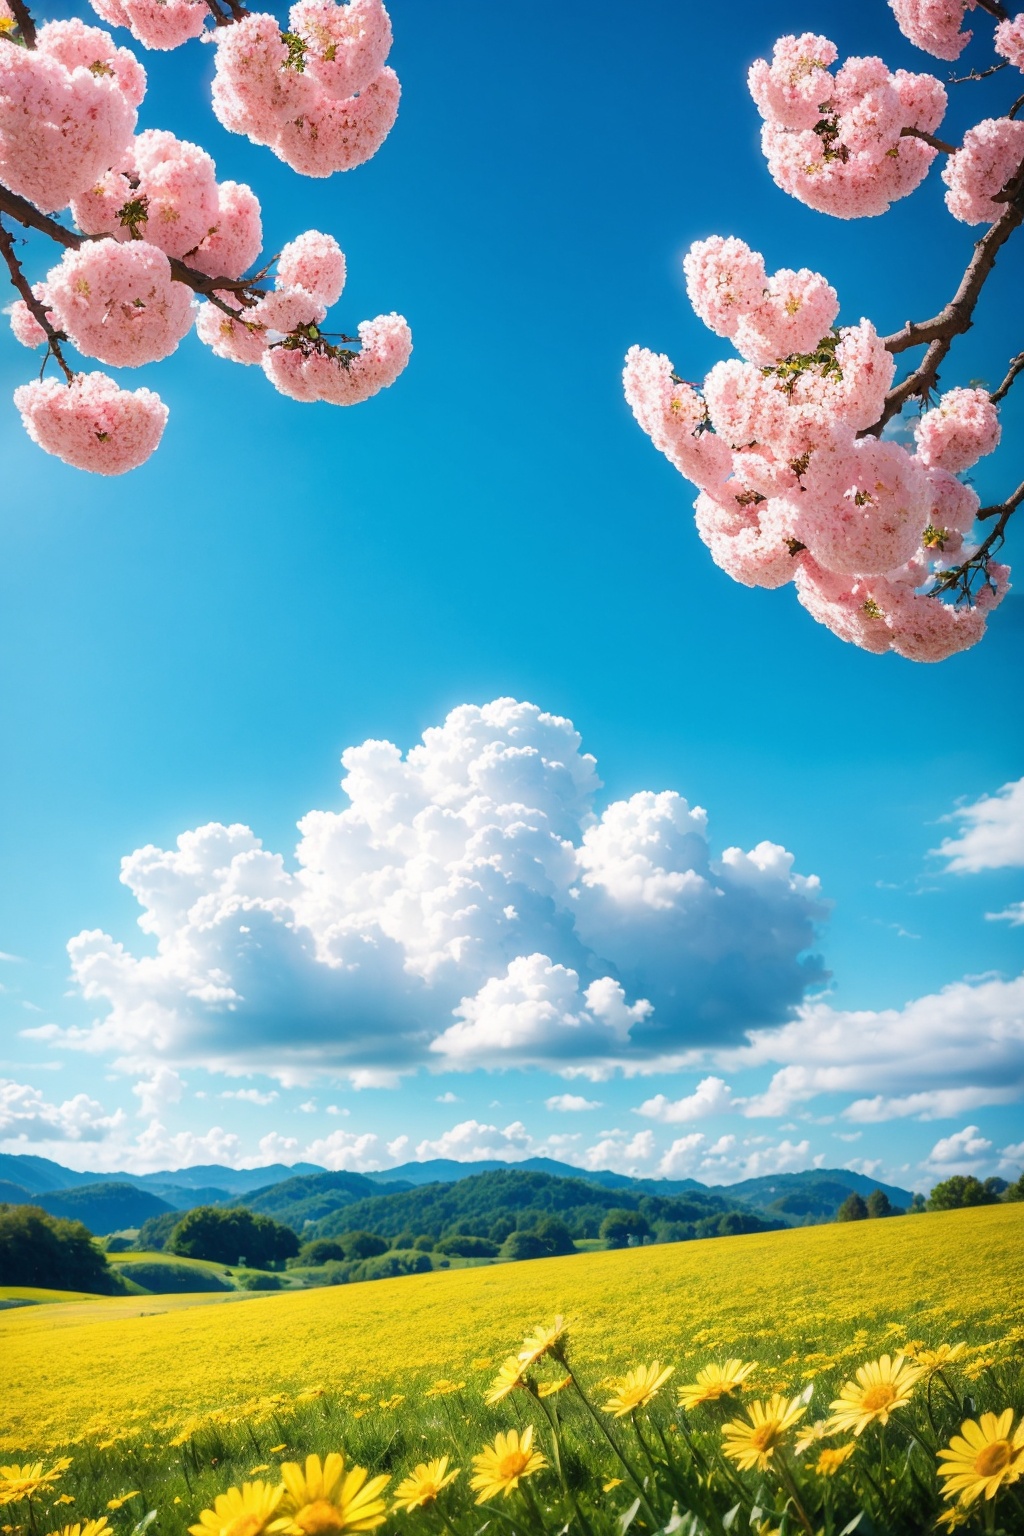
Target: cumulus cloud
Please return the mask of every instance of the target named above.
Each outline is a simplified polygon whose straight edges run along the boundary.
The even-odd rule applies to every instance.
[[[978,1174],[987,1164],[994,1144],[981,1134],[978,1127],[971,1125],[958,1132],[937,1141],[929,1154],[924,1167],[943,1178],[956,1174]]]
[[[1006,908],[999,912],[985,914],[987,921],[1006,921],[1012,926],[1024,926],[1024,900],[1013,903],[1010,903]]]
[[[548,1097],[545,1101],[545,1107],[550,1111],[564,1113],[572,1113],[596,1110],[602,1106],[600,1101],[589,1100],[578,1094],[564,1093]]]
[[[995,1085],[986,1087],[936,1090],[895,1097],[876,1095],[872,1098],[856,1100],[843,1111],[844,1117],[858,1123],[878,1123],[901,1118],[914,1118],[925,1121],[957,1117],[961,1114],[983,1107],[1014,1102],[1020,1095],[1020,1087],[1001,1088]]]
[[[1012,1102],[1024,1096],[1024,975],[1010,980],[995,978],[954,983],[940,992],[914,1000],[901,1009],[874,1011],[836,1010],[822,1002],[803,1006],[794,1020],[780,1027],[752,1032],[747,1047],[723,1054],[722,1061],[733,1068],[780,1064],[765,1091],[745,1101],[741,1112],[748,1117],[786,1115],[795,1107],[824,1094],[871,1095],[870,1100],[858,1099],[854,1119],[901,1117],[904,1103],[913,1100],[921,1107],[905,1112],[933,1117],[957,1101],[943,1096],[953,1093],[974,1095],[961,1101],[961,1107]],[[893,1115],[884,1114],[887,1105],[896,1106]]]
[[[663,1177],[678,1179],[690,1177],[712,1184],[737,1182],[743,1179],[822,1166],[825,1158],[820,1154],[812,1154],[810,1140],[804,1139],[795,1143],[785,1138],[777,1144],[760,1137],[745,1138],[741,1143],[734,1134],[726,1134],[709,1143],[703,1132],[694,1131],[677,1138],[663,1154],[657,1166],[657,1173]]]
[[[156,1063],[265,1071],[288,1085],[341,1074],[358,1086],[380,1086],[419,1066],[463,1068],[539,1065],[569,1074],[671,1062],[708,1046],[740,1041],[750,1026],[780,1024],[823,972],[809,952],[823,908],[817,880],[794,873],[792,855],[772,843],[712,855],[705,812],[673,791],[643,791],[599,809],[596,765],[569,721],[508,698],[481,707],[461,705],[404,757],[392,743],[370,740],[343,753],[348,808],[307,813],[291,867],[244,826],[213,824],[181,834],[172,850],[146,846],[123,860],[121,879],[136,898],[148,948],[137,954],[99,929],[82,932],[68,944],[74,978],[100,1015],[88,1029],[61,1033],[64,1044],[109,1053],[146,1071]]]
[[[517,1161],[532,1155],[534,1151],[533,1139],[521,1122],[515,1121],[503,1128],[471,1119],[458,1123],[435,1140],[423,1139],[416,1147],[417,1160],[439,1158],[470,1162],[485,1160],[500,1160]]]
[[[178,1073],[165,1065],[159,1065],[150,1075],[136,1082],[132,1088],[132,1093],[139,1098],[139,1115],[157,1117],[168,1107],[180,1102],[187,1085]]]
[[[82,1092],[58,1104],[46,1100],[40,1089],[8,1079],[0,1079],[0,1145],[7,1151],[22,1151],[26,1143],[101,1142],[122,1127],[127,1119],[122,1110],[108,1115],[98,1102]]]
[[[957,837],[944,839],[936,853],[947,860],[947,870],[956,873],[973,873],[985,870],[1024,866],[1024,778],[1004,785],[995,795],[983,797],[974,803],[954,810],[949,819],[962,824]]]
[[[267,1106],[274,1102],[280,1096],[276,1090],[271,1090],[264,1092],[255,1088],[227,1090],[220,1093],[219,1097],[223,1099],[240,1101],[259,1106]],[[311,1107],[315,1109],[315,1104]]]
[[[730,1110],[734,1102],[731,1088],[722,1078],[709,1076],[701,1081],[693,1093],[674,1101],[669,1100],[664,1094],[659,1094],[643,1102],[635,1113],[666,1123],[685,1123]]]

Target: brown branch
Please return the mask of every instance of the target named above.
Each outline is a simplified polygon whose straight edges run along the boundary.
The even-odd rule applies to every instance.
[[[980,509],[976,516],[980,520],[986,520],[995,517],[999,520],[993,533],[1001,532],[1012,513],[1024,502],[1024,481],[1003,503]]]
[[[169,258],[172,278],[182,283],[235,319],[239,313],[220,298],[217,291],[231,292],[244,307],[256,303],[256,298],[249,290],[258,279],[234,279],[223,276],[210,277],[174,258]],[[27,200],[0,185],[0,213],[6,213],[24,226],[44,234],[66,249],[76,250],[95,237],[81,235],[70,230],[48,215],[43,213]]]
[[[961,77],[950,76],[948,83],[952,85],[984,79],[1003,69],[1008,67],[1009,60],[1004,60],[981,71],[972,69],[968,75]]]
[[[1024,95],[1022,95],[1013,104],[1006,114],[1007,118],[1014,120],[1017,114],[1024,105]]]
[[[954,154],[958,152],[959,147],[938,138],[931,134],[912,126],[907,126],[901,129],[901,136],[913,137],[922,141],[937,150],[947,154]]]
[[[974,602],[974,587],[980,578],[986,586],[994,587],[989,567],[989,559],[1005,543],[1005,531],[1011,517],[1024,500],[1024,481],[1002,504],[981,509],[977,515],[980,520],[996,518],[995,524],[980,546],[960,565],[940,572],[930,595],[940,598],[955,592],[954,603],[965,602],[969,604]]]
[[[1002,382],[996,390],[991,392],[989,398],[995,405],[1005,397],[1017,376],[1024,370],[1024,352],[1020,352],[1010,363],[1007,373]]]
[[[1008,19],[1009,13],[999,0],[976,0],[978,7],[986,11],[993,16],[1000,20],[1004,20]]]
[[[30,49],[36,47],[36,30],[33,18],[24,0],[8,0],[9,8],[13,14],[19,30],[26,46]]]
[[[897,354],[914,347],[927,344],[927,352],[918,367],[888,393],[881,417],[861,435],[879,435],[887,423],[916,395],[925,400],[937,382],[939,368],[948,354],[954,338],[972,328],[974,311],[984,285],[991,273],[999,250],[1024,220],[1024,167],[1023,163],[1004,190],[1005,210],[975,246],[973,256],[953,297],[935,317],[922,322],[907,322],[901,330],[885,338],[884,345],[890,353]]]
[[[53,356],[69,384],[73,382],[75,375],[64,357],[60,343],[68,338],[54,327],[43,304],[36,296],[24,273],[14,248],[14,239],[0,220],[0,252],[6,262],[12,283],[46,335],[48,346],[40,373],[40,378],[45,368],[47,357]]]

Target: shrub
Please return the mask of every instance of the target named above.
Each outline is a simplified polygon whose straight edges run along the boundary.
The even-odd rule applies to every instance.
[[[298,1237],[291,1229],[264,1215],[255,1215],[244,1207],[224,1208],[204,1206],[189,1211],[180,1219],[166,1244],[166,1250],[183,1256],[228,1264],[244,1263],[257,1269],[296,1256],[299,1251]]]
[[[283,1289],[283,1282],[278,1276],[264,1273],[242,1274],[238,1280],[239,1288],[250,1291],[276,1291]]]
[[[337,1240],[343,1251],[344,1258],[350,1261],[360,1261],[385,1254],[388,1249],[388,1243],[386,1239],[374,1233],[363,1231],[354,1231],[340,1235]]]
[[[315,1266],[334,1261],[343,1261],[346,1256],[342,1243],[335,1239],[315,1239],[299,1247],[298,1264]]]
[[[350,1277],[353,1281],[375,1280],[425,1272],[434,1268],[428,1254],[414,1251],[402,1252],[389,1251],[366,1259],[354,1267]]]
[[[549,1257],[549,1252],[540,1239],[530,1232],[516,1230],[510,1233],[501,1246],[500,1255],[503,1259],[522,1260]]]
[[[623,1208],[612,1208],[606,1215],[600,1224],[599,1237],[606,1242],[609,1248],[619,1248],[627,1246],[630,1236],[641,1240],[650,1234],[650,1227],[648,1221],[639,1211]]]
[[[469,1258],[482,1258],[495,1257],[499,1250],[499,1245],[489,1239],[466,1235],[456,1234],[439,1240],[435,1247],[437,1252],[449,1256]]]
[[[80,1222],[54,1217],[32,1205],[4,1206],[0,1207],[0,1284],[113,1294],[121,1289],[120,1283],[86,1227]]]
[[[576,1250],[572,1232],[566,1222],[557,1216],[549,1215],[541,1218],[534,1226],[533,1233],[544,1246],[546,1251],[552,1256],[574,1254]]]

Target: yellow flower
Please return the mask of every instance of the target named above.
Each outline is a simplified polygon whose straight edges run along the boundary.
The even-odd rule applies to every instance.
[[[63,1459],[44,1474],[42,1462],[20,1465],[16,1464],[0,1465],[0,1507],[29,1499],[55,1482],[70,1463],[70,1459]]]
[[[562,1359],[568,1343],[567,1325],[563,1316],[557,1315],[551,1328],[537,1327],[532,1334],[527,1336],[518,1357],[524,1368],[534,1364],[549,1353],[558,1359]]]
[[[851,1431],[858,1437],[871,1422],[886,1424],[892,1411],[908,1404],[922,1373],[920,1368],[907,1362],[900,1353],[894,1359],[884,1354],[879,1360],[863,1365],[856,1370],[856,1381],[848,1381],[841,1390],[839,1398],[831,1404],[832,1416],[828,1423],[833,1431]]]
[[[283,1463],[280,1470],[286,1491],[282,1518],[274,1522],[272,1529],[283,1531],[289,1536],[329,1536],[342,1531],[369,1531],[377,1528],[385,1520],[385,1502],[380,1496],[390,1479],[382,1474],[367,1480],[367,1469],[355,1465],[346,1475],[343,1455],[331,1452],[323,1462],[315,1455],[307,1456],[304,1467],[292,1462]]]
[[[1014,1411],[1008,1407],[998,1417],[990,1412],[982,1414],[979,1421],[967,1420],[961,1425],[961,1435],[952,1437],[949,1447],[938,1452],[938,1459],[946,1464],[938,1469],[945,1483],[943,1495],[950,1500],[958,1494],[960,1504],[965,1506],[982,1496],[992,1500],[1002,1484],[1016,1481],[1024,1472],[1024,1418],[1010,1438]]]
[[[537,1393],[539,1398],[544,1399],[560,1392],[570,1385],[572,1378],[570,1374],[556,1381],[543,1382],[538,1386]]]
[[[493,1446],[485,1446],[480,1454],[473,1457],[474,1474],[469,1485],[477,1492],[476,1504],[480,1505],[502,1493],[506,1498],[518,1485],[520,1478],[533,1475],[548,1465],[547,1460],[542,1453],[533,1449],[533,1424],[523,1431],[521,1438],[515,1429],[496,1435]]]
[[[758,1399],[750,1404],[747,1419],[733,1419],[723,1426],[723,1452],[744,1471],[756,1467],[763,1471],[767,1469],[775,1449],[781,1444],[787,1430],[799,1420],[807,1410],[799,1397],[788,1400],[775,1393],[766,1404]]]
[[[795,1452],[797,1456],[803,1455],[810,1447],[831,1436],[833,1431],[827,1421],[822,1420],[804,1428],[795,1442]]]
[[[48,1536],[113,1536],[105,1516],[97,1520],[90,1520],[66,1526],[57,1531],[51,1532]]]
[[[276,1512],[284,1490],[281,1486],[258,1480],[254,1482],[244,1482],[241,1488],[233,1487],[215,1497],[214,1508],[201,1511],[198,1523],[189,1527],[191,1536],[260,1536]]]
[[[659,1361],[655,1360],[650,1366],[637,1367],[615,1382],[612,1396],[604,1405],[605,1411],[617,1417],[621,1417],[649,1404],[660,1389],[673,1373],[674,1367],[670,1366],[662,1370]]]
[[[602,1485],[602,1491],[606,1493],[610,1492],[615,1488],[621,1485],[623,1480],[619,1478],[611,1478]]]
[[[509,1356],[504,1362],[485,1396],[485,1402],[489,1405],[493,1405],[502,1400],[518,1387],[526,1385],[523,1379],[523,1367],[518,1356]]]
[[[696,1381],[678,1388],[678,1403],[689,1411],[702,1403],[714,1402],[737,1391],[745,1379],[756,1367],[755,1363],[742,1364],[739,1359],[730,1358],[722,1365],[713,1364],[704,1367],[696,1373]]]
[[[118,1510],[131,1499],[140,1496],[138,1491],[131,1491],[122,1495],[114,1497],[107,1501],[107,1508],[114,1511]]]
[[[75,1503],[75,1497],[65,1493],[57,1497],[54,1501],[54,1506],[59,1506]]]
[[[439,1459],[417,1465],[413,1473],[404,1478],[395,1491],[394,1512],[403,1509],[408,1513],[436,1500],[440,1492],[459,1477],[460,1469],[447,1470],[449,1457],[445,1455]]]
[[[853,1454],[855,1450],[855,1442],[850,1442],[837,1448],[826,1448],[822,1450],[813,1469],[820,1476],[832,1477]]]
[[[922,1375],[927,1377],[955,1362],[963,1356],[967,1349],[966,1343],[962,1341],[954,1345],[943,1344],[934,1349],[919,1349],[916,1355],[916,1363],[922,1370]]]
[[[285,1450],[287,1447],[287,1443],[282,1443],[269,1448],[268,1453],[271,1454],[275,1454]]]
[[[258,1474],[270,1470],[270,1465],[261,1463],[254,1466],[249,1469],[250,1478]]]
[[[957,1529],[967,1524],[969,1517],[964,1511],[957,1506],[950,1506],[936,1519],[936,1527],[948,1531]]]
[[[464,1389],[466,1382],[456,1382],[446,1379],[442,1379],[434,1384],[434,1386],[426,1391],[425,1396],[429,1398],[434,1397],[439,1397],[453,1394]]]

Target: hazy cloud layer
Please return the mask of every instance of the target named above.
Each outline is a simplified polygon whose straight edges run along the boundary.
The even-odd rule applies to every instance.
[[[139,923],[153,950],[137,955],[102,931],[83,932],[68,944],[74,978],[101,1013],[90,1029],[63,1033],[62,1043],[105,1052],[150,1073],[158,1063],[271,1073],[287,1084],[339,1072],[360,1086],[384,1085],[420,1065],[445,1068],[541,1066],[600,1078],[620,1063],[629,1071],[742,1040],[747,1029],[783,1022],[822,969],[808,954],[823,910],[817,880],[794,874],[792,855],[770,842],[712,857],[704,812],[673,791],[644,791],[596,810],[597,770],[570,722],[508,698],[483,707],[461,706],[405,757],[389,742],[368,741],[343,753],[348,809],[306,814],[292,869],[243,826],[214,824],[181,834],[173,850],[145,847],[123,860],[121,877],[142,907]]]

